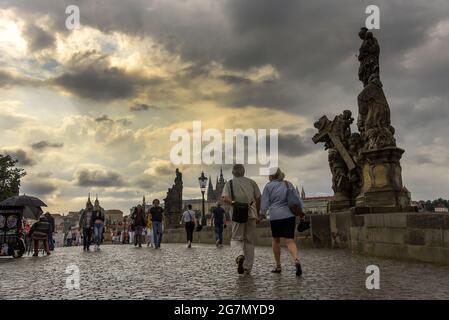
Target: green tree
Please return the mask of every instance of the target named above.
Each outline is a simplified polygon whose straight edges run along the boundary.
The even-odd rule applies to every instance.
[[[26,175],[25,169],[17,168],[16,167],[18,160],[14,159],[9,155],[0,155],[0,202],[12,196],[19,194],[20,184],[20,179]]]

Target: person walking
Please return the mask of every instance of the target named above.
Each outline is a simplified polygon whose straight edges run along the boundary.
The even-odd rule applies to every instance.
[[[55,247],[53,236],[53,235],[55,232],[55,221],[51,214],[48,211],[47,213],[46,211],[45,216],[47,220],[50,223],[51,227],[51,232],[49,238],[49,247],[50,251],[53,251]]]
[[[147,246],[153,248],[154,246],[153,226],[151,215],[151,213],[148,213],[147,222]]]
[[[94,214],[94,218],[93,231],[95,247],[94,248],[95,252],[100,250],[100,246],[102,242],[104,229],[105,216],[101,209],[102,208],[97,208],[97,209]]]
[[[90,245],[91,243],[92,231],[94,224],[94,220],[95,216],[93,210],[93,205],[88,203],[85,207],[87,208],[82,211],[79,223],[79,227],[82,231],[83,241],[83,251],[89,251]],[[73,232],[72,235],[75,234],[75,240],[76,238],[76,233]]]
[[[231,243],[231,247],[233,252],[236,257],[237,270],[239,274],[250,274],[254,261],[255,240],[256,234],[256,224],[259,218],[260,204],[260,191],[258,185],[254,180],[244,177],[245,171],[244,165],[239,164],[235,164],[232,169],[233,179],[227,182],[223,190],[222,197],[223,202],[231,205],[232,230]]]
[[[134,223],[132,220],[128,228],[128,241],[129,239],[128,243],[131,244],[135,243],[134,242],[134,238],[135,232],[134,227]]]
[[[155,249],[159,249],[161,244],[163,232],[163,209],[164,208],[160,207],[160,203],[158,199],[154,199],[153,202],[153,206],[150,210],[153,227],[153,233],[154,239]]]
[[[30,235],[33,242],[34,248],[34,252],[33,256],[38,256],[39,246],[40,241],[42,241],[45,251],[48,255],[52,254],[50,252],[49,245],[50,233],[52,232],[52,228],[50,222],[46,219],[45,215],[41,215],[38,221],[31,226],[30,231]]]
[[[296,268],[296,276],[302,276],[302,269],[298,255],[298,251],[295,239],[295,231],[296,219],[294,214],[290,209],[288,203],[288,192],[294,192],[298,199],[298,201],[301,205],[301,213],[303,208],[302,202],[298,193],[292,184],[284,179],[286,175],[278,168],[273,168],[270,173],[268,185],[267,183],[262,194],[261,203],[261,215],[265,215],[269,209],[271,231],[272,233],[272,246],[276,267],[270,272],[277,273],[281,273],[282,269],[281,264],[281,248],[280,244],[281,238],[285,238],[286,245],[294,261]]]
[[[145,213],[144,215],[143,207],[139,204],[135,209],[132,216],[132,220],[134,225],[135,234],[134,235],[134,245],[135,247],[138,245],[140,249],[142,246],[142,237],[143,229],[145,228],[146,224]]]
[[[193,234],[195,227],[196,224],[195,213],[192,209],[192,205],[188,203],[187,209],[189,209],[185,211],[182,216],[181,223],[185,225],[186,235],[187,233],[187,238],[188,248],[191,248],[193,240]]]
[[[225,211],[222,207],[220,202],[218,202],[216,208],[212,211],[211,226],[214,226],[214,229],[216,244],[217,247],[222,247],[223,245],[223,232],[226,219],[225,216]]]

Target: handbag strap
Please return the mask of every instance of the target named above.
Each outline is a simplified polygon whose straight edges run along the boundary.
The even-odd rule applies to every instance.
[[[234,195],[232,179],[230,181],[231,196],[231,200],[234,201]],[[240,187],[245,195],[247,199],[248,203],[249,202],[249,198],[247,194],[243,189],[244,188],[240,186]],[[251,205],[255,202],[254,201],[250,201],[252,202],[247,205],[249,206],[253,206]]]

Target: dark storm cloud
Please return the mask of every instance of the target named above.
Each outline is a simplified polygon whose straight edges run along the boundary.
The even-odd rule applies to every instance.
[[[43,151],[49,148],[61,148],[65,145],[62,143],[55,142],[51,142],[44,140],[32,144],[31,147],[34,150],[39,151]]]
[[[30,50],[34,52],[53,47],[56,39],[54,35],[44,30],[40,27],[33,24],[30,24],[25,27],[24,34],[28,42],[28,46]]]
[[[68,91],[71,93],[80,97],[95,100],[104,101],[129,98],[135,96],[141,90],[148,86],[157,84],[160,80],[156,78],[149,79],[144,78],[137,74],[129,73],[119,68],[110,66],[107,54],[103,55],[95,51],[88,51],[86,52],[78,52],[73,55],[70,61],[66,66],[66,71],[49,81],[49,83]]]
[[[279,148],[279,153],[286,156],[293,157],[298,157],[309,154],[313,151],[317,149],[308,137],[306,138],[296,134],[280,134],[278,138]]]
[[[377,4],[381,11],[381,30],[376,33],[380,41],[382,51],[381,68],[384,80],[404,83],[404,69],[402,65],[404,54],[424,43],[431,28],[448,16],[449,8],[447,1],[439,0],[424,4],[420,1],[371,1],[349,0],[331,2],[327,0],[305,1],[228,0],[222,1],[145,1],[96,0],[98,1],[71,1],[80,6],[82,24],[107,32],[119,31],[138,36],[148,35],[162,44],[166,49],[192,63],[195,77],[207,76],[204,67],[213,61],[221,62],[230,70],[248,70],[270,64],[280,73],[279,85],[273,87],[245,85],[245,78],[224,78],[227,82],[235,84],[236,88],[228,96],[214,97],[231,106],[261,105],[285,110],[313,117],[320,112],[328,112],[329,106],[319,105],[316,100],[322,91],[335,87],[341,89],[341,96],[335,96],[335,100],[354,99],[361,87],[357,79],[357,65],[356,56],[360,43],[357,34],[366,17],[365,9],[368,4]],[[134,93],[133,79],[121,78],[123,70],[99,69],[93,68],[61,75],[58,83],[73,93],[99,100],[128,97]],[[48,15],[55,30],[66,34],[64,9],[68,3],[55,0],[44,0],[37,3],[21,0],[3,1],[2,7],[13,8],[23,14],[34,16]],[[399,94],[408,94],[412,99],[420,96],[427,90],[443,90],[443,85],[448,79],[448,72],[435,70],[426,82],[409,82],[407,86],[398,86]],[[315,86],[317,90],[306,90]],[[420,78],[415,72],[414,77]]]
[[[143,189],[150,189],[154,187],[155,186],[154,179],[156,178],[146,175],[142,175],[144,176],[139,176],[133,180],[132,186],[136,186]]]
[[[36,174],[38,176],[36,177],[43,178],[48,178],[52,176],[53,174],[53,173],[49,171],[47,172],[40,172]]]
[[[47,181],[40,179],[36,181],[24,181],[22,188],[23,188],[23,192],[34,195],[38,196],[42,196],[49,195],[53,193],[58,190],[58,189],[56,184],[50,181]]]
[[[37,86],[41,84],[42,83],[38,80],[33,79],[24,77],[18,75],[14,75],[9,72],[4,70],[0,70],[0,88],[13,86],[18,85],[25,85]]]
[[[247,78],[243,77],[236,76],[230,75],[223,75],[218,78],[229,84],[241,85],[244,84],[250,84],[251,82],[251,80]]]
[[[113,122],[113,120],[108,117],[110,116],[106,115],[102,115],[102,116],[95,118],[95,122],[100,122],[98,123],[105,122]]]
[[[76,172],[75,176],[76,184],[82,187],[94,187],[92,186],[101,187],[116,187],[123,186],[125,183],[123,177],[119,173],[111,171],[105,170],[97,170],[93,169],[91,170],[87,169],[83,169]]]
[[[23,166],[32,166],[36,164],[36,162],[25,150],[21,149],[2,149],[0,152],[2,154],[7,154],[18,161],[18,165]]]
[[[152,110],[160,110],[160,108],[156,106],[152,105],[142,104],[137,104],[130,107],[130,111],[135,112],[145,111]]]

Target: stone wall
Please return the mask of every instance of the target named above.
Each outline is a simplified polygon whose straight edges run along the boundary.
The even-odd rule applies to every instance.
[[[256,246],[271,246],[272,241],[270,225],[268,221],[264,221],[257,225],[256,232]],[[185,243],[187,242],[185,229],[181,228],[177,229],[166,229],[163,236],[163,242],[174,243]],[[203,228],[200,232],[194,232],[194,236],[193,243],[215,244],[214,228],[208,226]],[[297,233],[296,239],[300,247],[311,247],[313,244],[310,232],[307,231],[301,234]],[[223,241],[225,245],[229,245],[231,237],[231,228],[229,224],[225,230],[224,228],[223,237]],[[321,244],[317,245],[321,247]]]
[[[353,252],[370,255],[435,263],[442,264],[449,264],[449,214],[433,213],[394,213],[392,214],[377,214],[358,216],[353,216],[350,230],[351,248]]]
[[[354,253],[400,259],[420,261],[449,265],[449,214],[435,213],[399,213],[356,215],[347,212],[307,216],[311,223],[311,229],[301,234],[297,233],[296,239],[301,247],[318,247],[350,249]],[[268,220],[257,225],[256,245],[263,246],[270,246],[272,238]],[[215,244],[213,227],[205,227],[202,231],[194,233],[194,243]],[[174,229],[165,231],[164,242],[186,243],[186,235],[184,229]],[[231,227],[224,229],[224,244],[229,245],[231,236]]]

